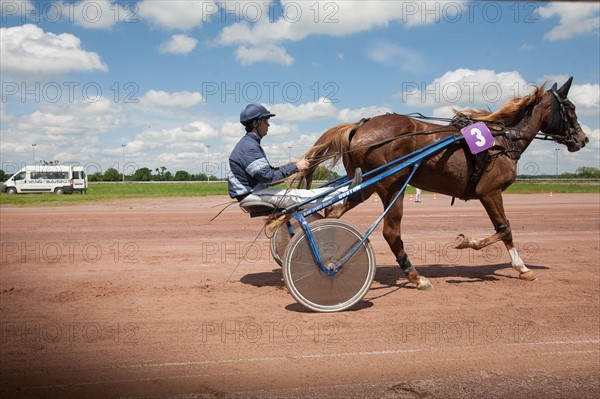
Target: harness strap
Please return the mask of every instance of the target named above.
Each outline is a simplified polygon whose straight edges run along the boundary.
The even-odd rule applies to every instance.
[[[553,98],[556,100],[553,104],[552,115],[552,120],[551,125],[548,130],[556,131],[560,132],[564,130],[565,127],[569,125],[569,122],[567,118],[567,114],[564,103],[565,103],[565,100],[561,98],[559,94],[554,90],[549,91],[553,94]]]
[[[472,198],[475,192],[475,189],[481,178],[485,169],[485,166],[489,160],[490,156],[488,151],[484,151],[473,156],[474,158],[474,168],[473,172],[470,177],[467,185],[465,190],[460,198],[465,201]]]

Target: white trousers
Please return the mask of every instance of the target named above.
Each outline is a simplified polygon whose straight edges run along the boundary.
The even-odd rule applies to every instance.
[[[302,202],[332,189],[329,187],[325,188],[309,189],[292,189],[266,188],[252,193],[245,197],[240,203],[241,204],[250,201],[261,201],[270,203],[281,208],[290,206]],[[334,197],[339,194],[349,189],[348,186],[339,189],[325,196],[320,197],[311,203],[316,204]]]

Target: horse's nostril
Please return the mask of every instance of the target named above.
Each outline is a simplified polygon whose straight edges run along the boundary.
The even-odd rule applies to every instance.
[[[589,143],[589,139],[590,138],[586,137],[585,142],[586,144]]]

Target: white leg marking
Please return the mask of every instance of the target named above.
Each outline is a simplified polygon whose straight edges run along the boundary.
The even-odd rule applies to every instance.
[[[514,247],[509,250],[508,251],[511,258],[512,266],[513,268],[521,273],[524,273],[529,271],[529,270],[525,265],[523,261],[518,254],[517,250]]]

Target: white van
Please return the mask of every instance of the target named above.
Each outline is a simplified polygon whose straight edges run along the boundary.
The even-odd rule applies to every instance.
[[[83,168],[81,167],[66,165],[36,165],[34,166],[25,166],[2,184],[1,192],[9,194],[24,193],[53,193],[58,194],[78,192],[86,192],[87,188],[87,177]]]

